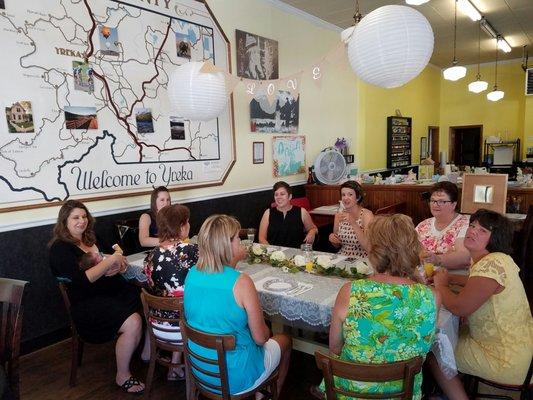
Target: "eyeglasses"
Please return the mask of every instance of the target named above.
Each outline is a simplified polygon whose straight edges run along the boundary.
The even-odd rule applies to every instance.
[[[447,203],[452,203],[452,201],[448,200],[436,200],[430,199],[429,202],[431,204],[441,206],[445,205]]]

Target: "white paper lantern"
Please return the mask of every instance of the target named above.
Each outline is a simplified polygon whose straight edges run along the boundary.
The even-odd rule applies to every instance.
[[[172,107],[178,114],[181,118],[197,121],[206,121],[211,120],[219,116],[227,106],[228,98],[225,87],[225,81],[223,73],[201,73],[200,70],[204,63],[202,62],[190,62],[177,67],[170,77],[168,85],[168,93],[170,102]]]
[[[432,29],[426,18],[419,12],[411,7],[394,5],[389,5],[378,8],[364,17],[356,27],[348,45],[348,54],[351,66],[360,79],[368,83],[385,88],[392,88],[401,86],[420,74],[428,63],[433,51],[434,37]]]

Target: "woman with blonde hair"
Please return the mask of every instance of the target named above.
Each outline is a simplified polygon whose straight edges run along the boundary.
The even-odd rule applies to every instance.
[[[235,270],[236,263],[246,255],[245,251],[241,245],[239,237],[240,224],[235,218],[224,215],[213,215],[204,222],[198,234],[199,257],[197,265],[190,270],[185,281],[184,309],[187,322],[192,327],[207,333],[218,334],[230,334],[236,336],[236,349],[228,352],[226,356],[230,394],[237,394],[254,389],[271,375],[279,365],[278,387],[280,391],[287,373],[290,358],[291,340],[288,335],[276,335],[270,338],[270,332],[264,321],[262,308],[252,278]],[[188,345],[197,355],[211,357],[213,352],[192,342]],[[210,376],[199,373],[205,381],[215,384],[220,384]]]
[[[437,311],[441,301],[432,289],[415,281],[415,272],[419,259],[420,244],[413,224],[410,218],[400,213],[390,216],[376,216],[370,224],[367,235],[369,246],[369,259],[376,273],[367,279],[356,280],[345,284],[338,294],[332,314],[329,349],[343,360],[362,363],[381,364],[407,360],[417,356],[425,357],[429,351],[435,335]],[[370,382],[359,382],[340,379],[336,382],[342,387],[358,392],[371,393],[386,393],[401,390],[402,381],[374,383]],[[415,376],[413,399],[420,399],[422,378],[420,373]]]

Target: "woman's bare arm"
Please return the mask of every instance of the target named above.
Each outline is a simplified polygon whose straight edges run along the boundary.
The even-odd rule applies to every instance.
[[[159,241],[158,238],[152,237],[150,236],[149,229],[151,222],[151,218],[149,214],[145,213],[140,216],[139,222],[139,241],[142,247],[154,247],[159,245]]]
[[[331,353],[339,355],[342,349],[344,343],[343,338],[342,325],[347,316],[351,286],[351,282],[344,284],[338,293],[332,313],[329,335],[329,349]]]
[[[258,295],[257,291],[251,278],[243,272],[238,279],[234,287],[234,294],[237,304],[244,308],[246,311],[248,319],[248,323],[254,342],[258,345],[264,345],[270,336],[270,332],[264,320],[262,307]]]
[[[264,213],[260,222],[258,237],[259,243],[264,244],[269,244],[267,240],[267,234],[269,222],[269,209],[266,209]]]

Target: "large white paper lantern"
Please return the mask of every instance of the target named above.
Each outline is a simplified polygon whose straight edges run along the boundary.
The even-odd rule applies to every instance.
[[[177,67],[170,77],[167,90],[172,108],[181,118],[197,121],[209,121],[219,116],[227,106],[228,98],[226,91],[224,75],[220,72],[214,73],[204,73],[200,72],[204,62],[190,62]]]
[[[419,12],[411,7],[394,5],[389,5],[378,8],[363,18],[356,28],[348,44],[348,54],[351,66],[360,79],[368,83],[385,88],[392,88],[401,86],[420,74],[428,63],[433,52],[434,38],[432,29],[426,18]]]

